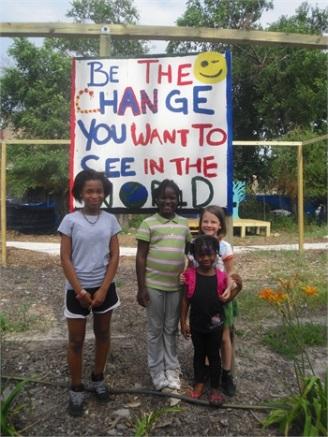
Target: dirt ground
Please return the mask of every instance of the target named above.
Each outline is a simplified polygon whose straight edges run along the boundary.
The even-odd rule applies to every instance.
[[[168,399],[152,395],[119,392],[144,388],[148,390],[152,387],[146,364],[146,321],[144,309],[137,305],[135,297],[136,289],[135,261],[134,257],[121,257],[116,281],[121,299],[121,307],[114,312],[112,327],[112,348],[106,371],[106,379],[114,392],[110,404],[100,405],[89,395],[85,417],[75,419],[67,415],[67,389],[69,380],[66,359],[67,332],[63,312],[63,289],[64,281],[59,258],[31,251],[8,248],[8,267],[1,267],[1,311],[13,320],[27,325],[21,332],[2,334],[2,376],[29,377],[40,381],[28,384],[16,402],[23,407],[13,421],[22,436],[55,436],[80,435],[91,436],[120,435],[124,436],[133,435],[136,421],[141,416],[168,404]],[[151,433],[155,436],[219,435],[224,436],[267,436],[280,435],[274,430],[263,430],[259,422],[265,416],[263,411],[248,407],[262,405],[264,401],[280,398],[297,387],[291,362],[272,352],[261,343],[264,326],[241,314],[237,323],[235,376],[237,384],[237,395],[231,399],[227,398],[225,407],[221,409],[181,402],[181,412],[163,415]],[[284,270],[284,266],[279,264],[279,256],[275,257],[278,265],[259,264],[249,254],[240,254],[237,259],[237,269],[243,277],[246,291],[248,283],[258,282],[259,287],[266,285],[274,271]],[[178,336],[178,350],[183,376],[182,394],[186,393],[192,382],[192,344]],[[84,376],[87,383],[92,369],[93,353],[92,320],[89,319],[84,356]],[[327,357],[326,348],[312,348],[311,353],[316,367],[320,369],[326,366]],[[307,255],[308,268],[315,269],[318,253],[313,251]],[[132,246],[134,242],[133,235],[121,238],[121,244]],[[54,242],[59,237],[53,236]],[[268,319],[268,324],[275,323]]]

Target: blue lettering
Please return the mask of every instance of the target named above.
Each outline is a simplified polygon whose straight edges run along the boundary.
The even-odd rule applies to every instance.
[[[103,68],[103,63],[98,61],[91,61],[86,64],[90,67],[90,81],[88,82],[88,86],[105,86],[108,82],[117,83],[119,82],[119,80],[114,78],[115,74],[116,76],[118,72],[118,66],[112,66],[109,68],[109,72],[106,72]]]
[[[99,94],[99,105],[101,114],[104,114],[105,112],[105,107],[108,106],[112,106],[113,108],[113,112],[116,113],[117,113],[117,92],[115,89],[113,92],[113,98],[111,99],[105,99],[105,94],[102,90]]]
[[[132,164],[135,160],[134,158],[130,157],[128,158],[123,158],[121,164],[121,175],[124,176],[135,176],[136,174],[136,172],[132,170],[130,170],[131,166],[131,162]]]
[[[215,113],[216,112],[212,109],[208,109],[199,107],[200,104],[205,103],[207,102],[207,98],[203,97],[199,97],[201,96],[199,94],[203,91],[208,91],[212,90],[212,86],[208,85],[210,86],[195,86],[193,89],[193,108],[195,113],[199,113],[208,114],[210,115]]]
[[[188,103],[186,98],[177,98],[173,99],[175,95],[180,95],[180,91],[176,90],[173,90],[167,95],[165,103],[166,103],[166,106],[170,111],[175,112],[181,112],[185,114],[189,113],[188,112]],[[171,99],[172,99],[174,104],[178,105],[174,108],[171,103]]]
[[[86,155],[81,161],[81,166],[83,170],[93,169],[91,168],[93,167],[89,167],[87,163],[88,163],[89,160],[95,160],[95,161],[99,160],[99,157],[95,155]]]
[[[121,131],[119,136],[118,132],[118,128],[116,125],[108,126],[107,124],[103,123],[96,125],[96,118],[91,120],[89,131],[86,127],[83,121],[79,119],[77,123],[86,139],[87,139],[86,144],[85,150],[87,151],[91,149],[92,144],[93,140],[97,145],[101,145],[105,144],[111,140],[113,140],[116,144],[120,144],[125,142],[127,137],[125,124],[121,124]]]

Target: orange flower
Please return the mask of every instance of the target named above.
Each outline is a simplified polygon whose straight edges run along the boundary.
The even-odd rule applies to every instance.
[[[271,297],[272,297],[273,291],[271,288],[263,288],[258,294],[261,299],[265,300],[270,301]]]
[[[287,298],[287,294],[281,291],[275,291],[270,288],[263,288],[258,294],[260,298],[272,304],[279,304],[286,300]]]
[[[303,289],[304,293],[308,296],[316,296],[318,294],[317,289],[316,287],[312,286],[308,286],[310,285],[303,287]]]
[[[275,303],[281,303],[287,299],[287,294],[282,292],[283,291],[276,291],[272,297]]]

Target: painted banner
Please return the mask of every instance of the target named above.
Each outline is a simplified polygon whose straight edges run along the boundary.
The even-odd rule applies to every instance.
[[[113,194],[110,202],[111,210],[119,212],[148,212],[156,208],[151,194],[161,181],[167,178],[174,180],[182,191],[183,210],[189,211],[215,203],[231,211],[231,168],[232,126],[231,103],[231,70],[230,53],[204,52],[193,56],[140,58],[136,59],[74,59],[72,73],[70,179],[72,183],[76,174],[83,169],[92,169],[103,172],[113,183]],[[71,207],[75,206],[71,198]]]

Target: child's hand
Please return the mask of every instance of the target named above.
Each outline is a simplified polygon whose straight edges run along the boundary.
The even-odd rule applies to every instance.
[[[230,300],[231,294],[231,284],[224,290],[223,294],[219,296],[219,300],[224,303],[225,303]]]
[[[184,338],[189,339],[191,335],[190,328],[188,324],[186,323],[181,323],[181,332],[184,337]]]
[[[149,294],[147,289],[146,288],[142,290],[138,290],[137,296],[137,300],[138,304],[144,307],[145,307],[149,304],[150,300]]]
[[[91,306],[94,308],[100,306],[104,301],[106,297],[106,291],[105,291],[100,288],[94,293]]]
[[[185,283],[185,278],[183,273],[181,273],[179,277],[179,283],[182,285],[186,284]]]
[[[85,308],[89,309],[91,307],[92,303],[92,299],[91,294],[86,291],[84,292],[86,293],[81,293],[81,294],[76,296],[80,304],[83,308]]]

